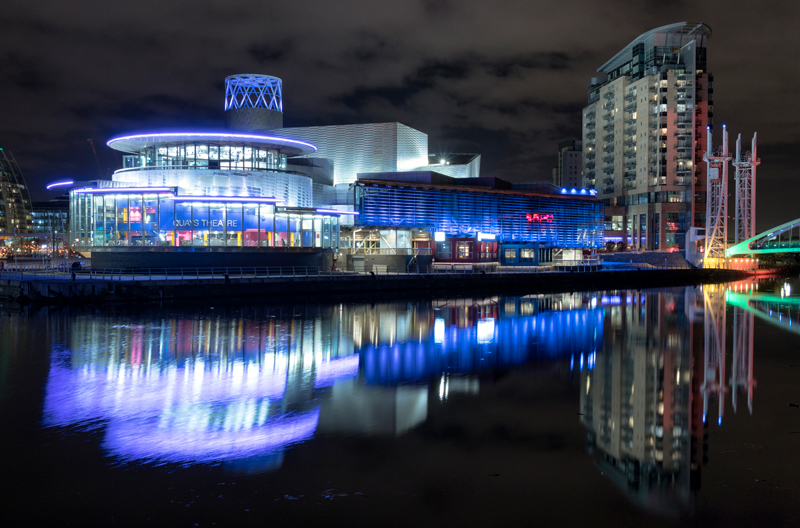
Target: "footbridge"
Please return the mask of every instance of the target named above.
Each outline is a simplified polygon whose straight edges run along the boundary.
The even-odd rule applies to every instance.
[[[730,247],[726,251],[726,257],[749,254],[755,255],[760,254],[792,252],[800,252],[800,233],[794,233],[796,228],[800,229],[800,218],[778,226]]]

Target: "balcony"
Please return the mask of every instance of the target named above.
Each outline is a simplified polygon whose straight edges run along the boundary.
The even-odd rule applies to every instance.
[[[623,173],[623,177],[627,180],[633,179],[635,180],[637,175],[635,171],[635,170],[627,170]]]
[[[680,125],[691,124],[693,121],[692,117],[677,117],[674,122],[675,125]]]
[[[596,135],[594,131],[591,131],[586,134],[585,139],[588,141],[594,141],[596,137]]]
[[[629,160],[625,162],[623,166],[625,170],[630,170],[635,171],[636,167],[636,162],[634,158],[633,160]]]
[[[624,99],[626,102],[631,101],[635,101],[636,99],[637,94],[636,91],[630,91],[632,92],[628,92],[625,96]]]
[[[631,181],[626,181],[623,186],[624,190],[630,190],[635,189],[636,185],[635,179]]]
[[[615,94],[614,93],[613,91],[609,92],[606,92],[603,96],[604,99],[608,100],[613,99]]]
[[[692,185],[694,178],[692,177],[676,177],[673,182],[674,185],[679,186],[688,186]]]
[[[637,106],[634,102],[633,104],[628,104],[624,106],[624,110],[627,112],[632,112],[636,111]]]
[[[637,143],[635,139],[631,138],[627,139],[622,144],[627,147],[632,147],[636,146]]]
[[[613,132],[611,133],[605,134],[602,138],[602,140],[606,143],[612,142],[614,140],[614,136]]]
[[[612,194],[614,193],[614,189],[613,185],[608,186],[604,187],[603,192],[605,194]]]
[[[602,108],[607,111],[615,107],[615,105],[613,101],[608,101],[602,105]]]
[[[614,170],[614,168],[615,167],[606,165],[606,166],[603,167],[602,172],[606,174],[613,174]]]
[[[602,127],[605,132],[613,132],[614,128],[614,124],[615,123],[611,122]]]
[[[615,180],[614,177],[610,176],[603,178],[602,181],[607,184],[613,184]]]

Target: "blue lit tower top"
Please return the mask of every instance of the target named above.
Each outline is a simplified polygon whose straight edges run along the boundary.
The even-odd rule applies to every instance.
[[[231,129],[243,131],[264,131],[283,127],[282,86],[282,80],[272,76],[256,74],[240,74],[227,77],[225,81],[225,116],[226,126]]]

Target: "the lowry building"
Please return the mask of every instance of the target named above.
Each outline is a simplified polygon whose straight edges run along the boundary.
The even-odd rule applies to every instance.
[[[225,130],[172,130],[114,137],[107,144],[123,154],[123,166],[109,179],[70,189],[70,236],[73,247],[91,256],[95,267],[141,267],[298,265],[330,267],[336,259],[369,256],[385,264],[448,262],[501,262],[504,242],[524,247],[526,257],[509,258],[506,264],[535,264],[541,261],[581,258],[584,251],[602,247],[603,206],[589,191],[577,189],[542,192],[514,186],[501,180],[480,178],[480,154],[429,155],[427,135],[400,123],[389,123],[283,128],[282,80],[271,76],[246,74],[228,77],[225,82]]]

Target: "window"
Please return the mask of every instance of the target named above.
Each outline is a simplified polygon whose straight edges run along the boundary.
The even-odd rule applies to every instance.
[[[473,242],[461,241],[463,242],[457,242],[457,259],[461,259],[468,260],[472,259],[473,248],[472,250]]]
[[[531,248],[520,248],[520,263],[535,263],[536,259],[535,249]]]
[[[444,242],[436,242],[436,257],[443,259],[452,259],[451,243],[449,240]]]
[[[516,249],[510,248],[506,248],[504,251],[504,258],[508,260],[512,260],[516,259]]]

